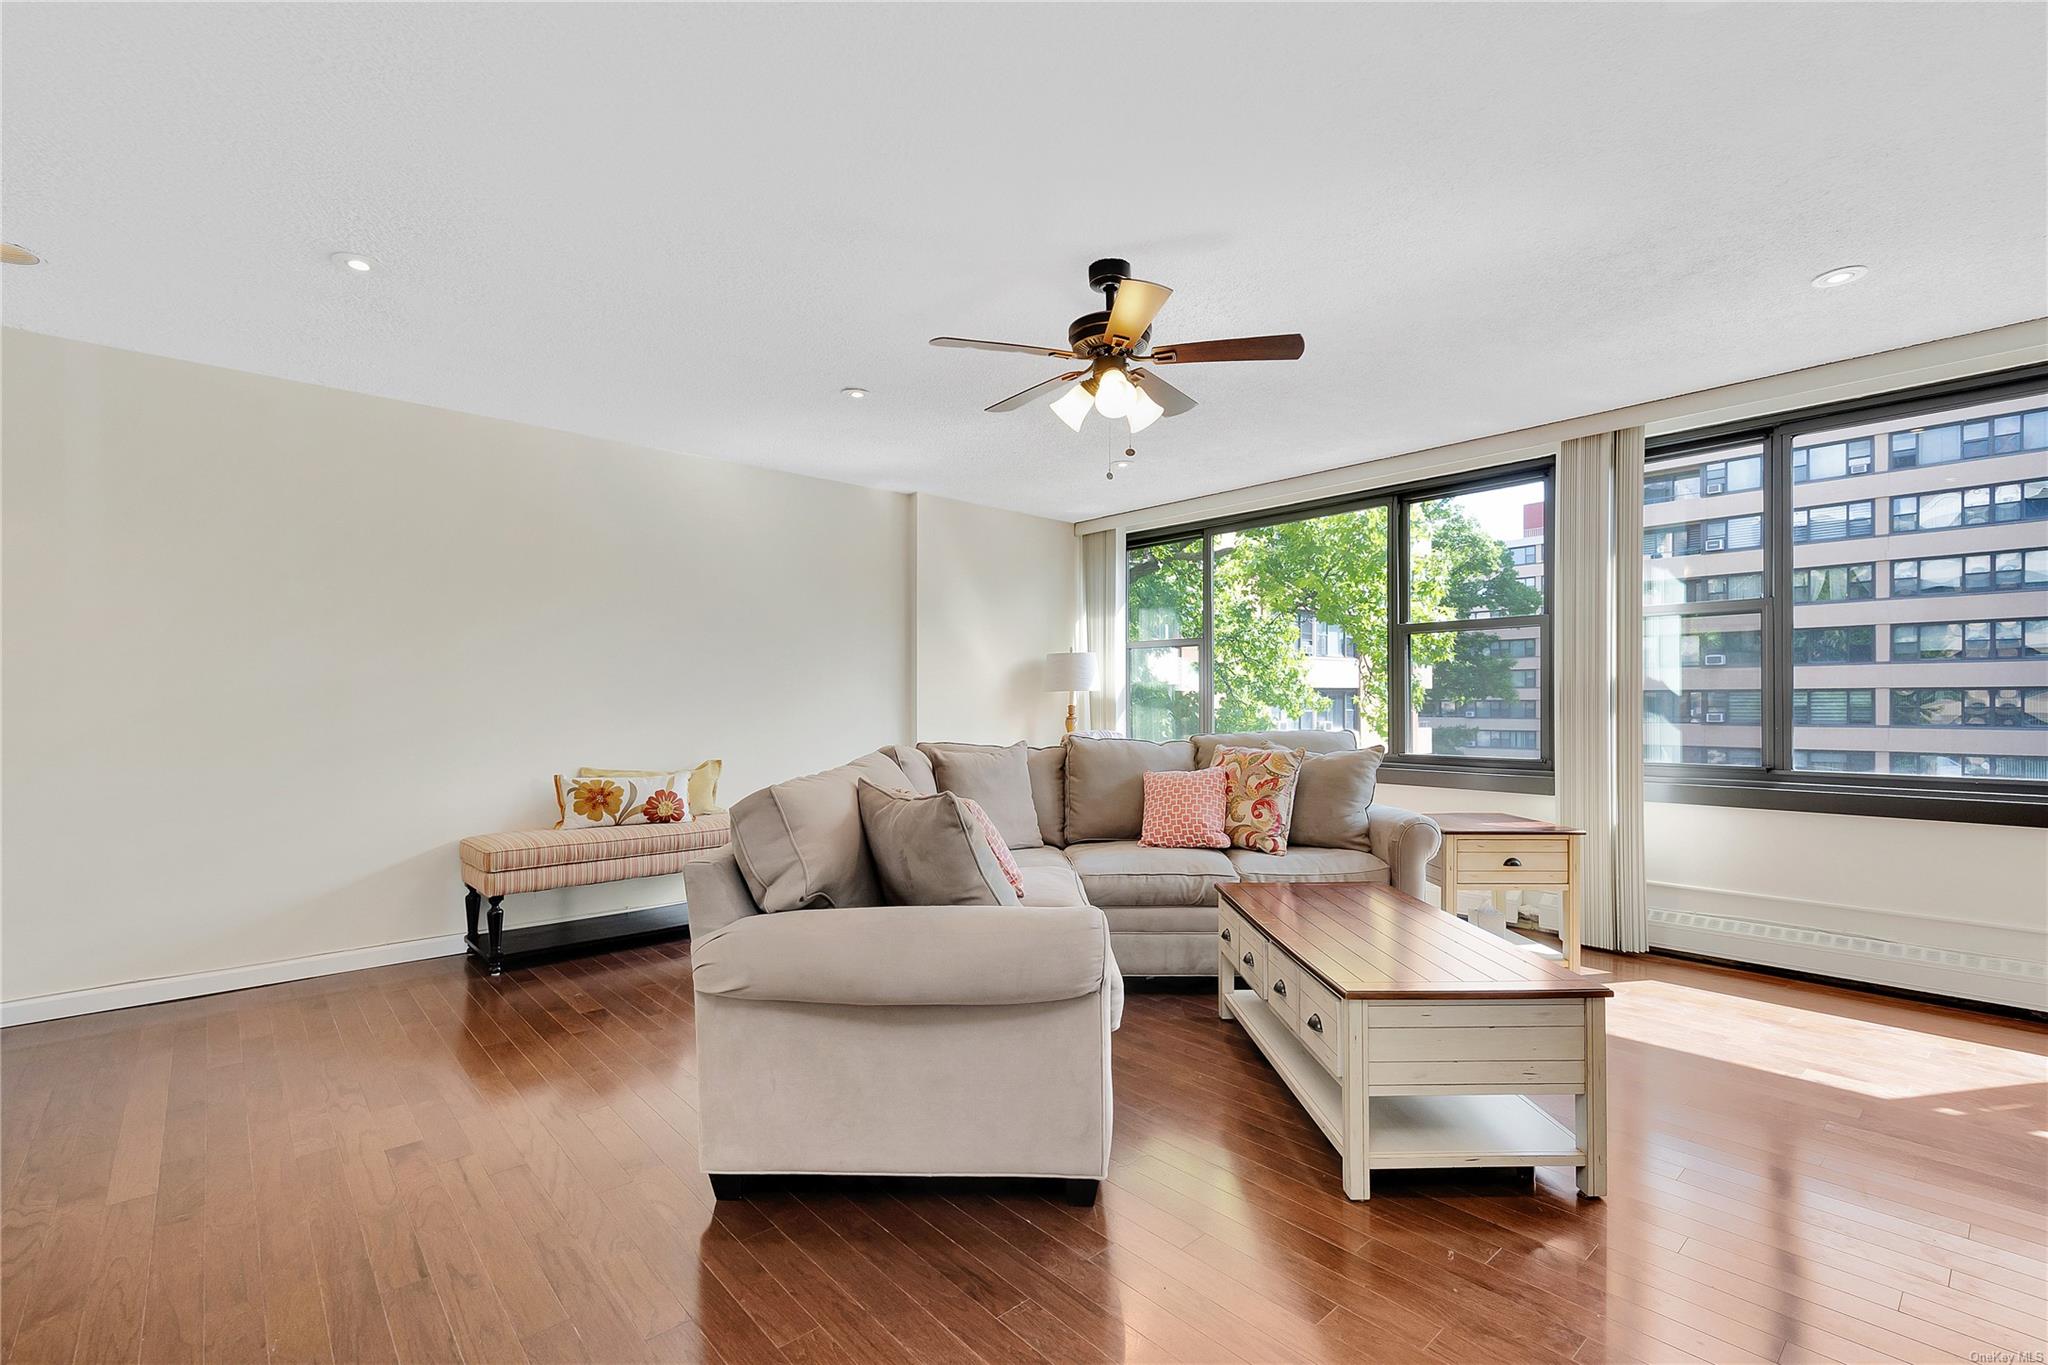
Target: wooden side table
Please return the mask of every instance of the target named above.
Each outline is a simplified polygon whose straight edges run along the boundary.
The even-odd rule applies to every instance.
[[[1428,868],[1428,880],[1440,888],[1444,912],[1456,914],[1459,893],[1481,890],[1492,894],[1496,906],[1503,908],[1506,889],[1555,890],[1561,894],[1563,909],[1561,937],[1565,966],[1579,971],[1581,963],[1580,859],[1583,830],[1504,813],[1464,812],[1431,815],[1444,833],[1441,849]]]

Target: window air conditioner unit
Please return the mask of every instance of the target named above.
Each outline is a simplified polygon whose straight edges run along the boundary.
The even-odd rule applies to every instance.
[[[1725,723],[1725,712],[1719,711],[1709,711],[1705,713],[1706,723],[1713,724]]]
[[[1704,542],[1704,548],[1708,551],[1719,551],[1725,549],[1725,538],[1707,538]]]
[[[1705,485],[1705,494],[1710,496],[1725,493],[1726,487],[1724,481],[1710,480]]]
[[[1723,666],[1726,662],[1725,654],[1714,653],[1703,655],[1703,667]]]

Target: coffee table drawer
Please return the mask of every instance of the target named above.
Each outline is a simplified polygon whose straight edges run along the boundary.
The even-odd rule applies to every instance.
[[[1222,923],[1218,937],[1227,932],[1229,937],[1219,944],[1224,959],[1230,963],[1232,968],[1261,999],[1267,999],[1268,958],[1272,950],[1267,938],[1240,916],[1226,909],[1222,913]]]
[[[1301,977],[1305,974],[1298,963],[1283,950],[1269,946],[1267,952],[1266,975],[1268,984],[1266,998],[1269,1007],[1290,1029],[1298,1032],[1302,994]]]
[[[1299,971],[1290,986],[1290,992],[1298,995],[1295,1023],[1296,1034],[1315,1058],[1334,1078],[1342,1079],[1342,1040],[1343,1018],[1342,1003],[1321,981],[1305,971]]]

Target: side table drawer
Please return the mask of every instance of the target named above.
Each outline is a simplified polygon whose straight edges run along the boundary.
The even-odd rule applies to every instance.
[[[1518,839],[1459,839],[1457,851],[1458,877],[1461,885],[1529,885],[1564,884],[1568,878],[1569,860],[1568,841],[1562,838],[1522,838]]]

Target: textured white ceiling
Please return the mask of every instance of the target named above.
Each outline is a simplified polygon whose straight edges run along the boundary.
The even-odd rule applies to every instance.
[[[1301,473],[2038,316],[2048,309],[2048,119],[2040,67],[2048,8],[2005,4],[1181,6],[9,5],[4,8],[4,233],[50,261],[0,276],[8,325],[694,453],[1076,519]],[[1052,360],[927,348],[934,333],[1063,344],[1068,320],[1098,304],[1083,271],[1105,254],[1179,290],[1155,330],[1160,341],[1300,330],[1307,358],[1294,364],[1188,366],[1171,374],[1202,406],[1143,434],[1139,468],[1106,483],[1110,439],[1098,419],[1078,438],[1041,407],[988,416],[981,407],[1054,371]],[[1817,292],[1813,274],[1852,261],[1872,267],[1863,284]],[[351,278],[326,259],[339,247],[371,253],[379,271]]]

